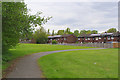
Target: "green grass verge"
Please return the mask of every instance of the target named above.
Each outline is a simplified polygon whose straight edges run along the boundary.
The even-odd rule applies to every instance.
[[[82,50],[74,51],[62,52],[50,54],[42,57],[38,60],[38,63],[43,71],[43,74],[48,78],[117,78],[118,76],[118,49],[106,49],[102,50]]]
[[[10,49],[8,53],[4,53],[2,56],[3,59],[2,64],[3,62],[2,68],[4,71],[7,67],[8,69],[8,65],[9,67],[10,65],[9,61],[11,61],[19,57],[25,56],[26,55],[40,52],[53,51],[58,50],[73,49],[79,49],[86,48],[90,48],[92,47],[87,47],[73,46],[58,45],[54,45],[42,44],[18,44],[14,49]]]

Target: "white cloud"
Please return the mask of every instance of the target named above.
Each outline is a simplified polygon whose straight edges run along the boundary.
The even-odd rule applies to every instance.
[[[117,28],[118,24],[118,16],[117,2],[86,2],[55,2],[26,2],[28,6],[31,10],[31,14],[34,14],[39,11],[42,11],[44,16],[53,16],[53,18],[46,24],[43,26],[47,29],[50,29],[52,31],[54,29],[56,31],[60,29],[66,29],[68,26],[73,32],[76,29],[82,30],[83,29],[88,29],[92,30],[94,29],[99,31],[100,32],[105,31],[110,28],[112,27]]]

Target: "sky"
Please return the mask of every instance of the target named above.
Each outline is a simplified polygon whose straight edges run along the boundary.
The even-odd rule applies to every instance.
[[[25,2],[27,5],[28,9],[31,9],[30,14],[35,14],[40,11],[42,12],[42,15],[40,16],[45,16],[47,17],[52,16],[52,18],[44,25],[43,26],[46,30],[49,29],[51,33],[54,29],[56,33],[59,30],[65,30],[67,27],[71,29],[72,33],[75,30],[96,30],[100,33],[106,31],[110,28],[117,28],[118,30],[118,2],[113,1],[111,0],[111,2],[96,2],[92,1],[92,2],[85,2],[78,2],[80,1],[73,2],[70,0],[72,2],[65,1],[67,2],[57,2],[53,0],[52,2],[47,2],[33,1],[29,1],[25,0]],[[38,25],[37,29],[39,27]]]

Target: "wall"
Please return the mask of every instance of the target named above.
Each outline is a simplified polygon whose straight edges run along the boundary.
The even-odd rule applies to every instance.
[[[111,43],[90,43],[82,44],[84,43],[81,43],[77,44],[61,44],[64,45],[69,45],[78,46],[82,46],[95,47],[108,48],[113,48],[113,44]]]
[[[113,48],[120,48],[120,43],[113,43]]]

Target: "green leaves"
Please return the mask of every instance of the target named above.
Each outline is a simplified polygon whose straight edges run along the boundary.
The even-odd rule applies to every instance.
[[[117,32],[116,28],[111,28],[106,32],[109,33]]]
[[[16,46],[16,45],[19,41],[19,39],[22,39],[31,38],[32,34],[32,33],[34,30],[36,26],[37,28],[38,24],[41,28],[42,24],[45,24],[50,18],[51,20],[51,17],[47,17],[47,18],[39,16],[43,13],[42,12],[38,12],[36,15],[32,15],[28,14],[28,11],[31,11],[27,9],[27,5],[23,2],[2,2],[2,27],[3,25],[2,31],[3,35],[2,33],[3,38],[2,36],[3,41],[2,39],[3,43],[2,45],[3,47],[3,51],[4,51],[14,46]]]
[[[35,30],[35,33],[33,35],[34,38],[38,44],[42,44],[47,43],[47,38],[48,40],[47,35],[47,34],[44,28],[42,26],[39,30],[38,28],[36,32]]]

